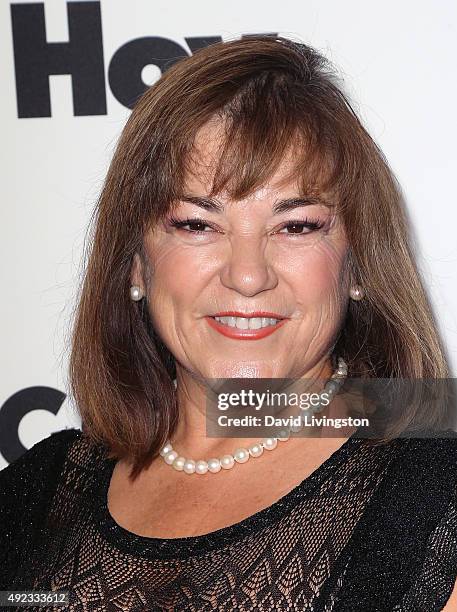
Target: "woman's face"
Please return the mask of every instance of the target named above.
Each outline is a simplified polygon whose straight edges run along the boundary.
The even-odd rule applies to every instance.
[[[218,142],[217,124],[207,124],[199,133],[195,143],[193,173],[188,176],[185,192],[172,218],[168,217],[144,237],[148,271],[143,267],[137,255],[132,271],[132,283],[142,287],[147,296],[149,311],[154,327],[181,367],[199,378],[265,377],[272,378],[300,378],[324,364],[343,321],[347,306],[349,288],[345,262],[348,246],[338,216],[332,216],[332,208],[316,202],[292,208],[277,209],[283,201],[300,197],[295,184],[282,181],[291,169],[287,157],[269,182],[244,200],[233,201],[223,196],[217,198],[217,206],[199,205],[199,200],[189,201],[189,197],[204,198],[209,191],[212,161]],[[213,317],[234,312],[239,314],[219,324]],[[281,319],[273,326],[270,318]]]

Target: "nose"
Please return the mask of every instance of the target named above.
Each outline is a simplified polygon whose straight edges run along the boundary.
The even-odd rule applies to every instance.
[[[251,236],[249,237],[239,237],[232,240],[230,252],[222,267],[220,274],[221,283],[226,287],[232,289],[245,296],[253,296],[262,291],[273,289],[277,286],[278,280],[277,276],[271,264],[268,260],[265,253],[267,244],[266,240]]]

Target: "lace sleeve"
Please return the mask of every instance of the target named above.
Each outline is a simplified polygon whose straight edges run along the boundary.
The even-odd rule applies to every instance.
[[[33,567],[33,554],[39,550],[40,528],[53,494],[68,445],[80,432],[75,429],[58,431],[36,444],[19,458],[0,472],[0,590],[23,589],[32,588],[23,575],[24,566]],[[17,578],[19,569],[21,569],[21,579]],[[19,579],[22,584],[16,584]]]
[[[428,539],[424,560],[420,571],[409,590],[404,595],[402,601],[393,608],[393,612],[417,612],[417,610],[427,610],[427,612],[438,612],[443,609],[451,594],[457,577],[457,485],[456,483],[452,497],[440,521]]]

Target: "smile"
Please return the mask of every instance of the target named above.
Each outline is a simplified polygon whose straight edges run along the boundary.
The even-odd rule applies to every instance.
[[[264,317],[254,317],[250,318],[238,317],[214,317],[215,320],[220,322],[223,324],[233,328],[244,329],[258,329],[269,326],[276,325],[279,319],[270,318]]]
[[[207,316],[206,319],[211,327],[223,335],[227,337],[239,339],[258,339],[263,338],[273,333],[283,325],[287,319],[278,319],[270,317],[254,317],[224,316]]]

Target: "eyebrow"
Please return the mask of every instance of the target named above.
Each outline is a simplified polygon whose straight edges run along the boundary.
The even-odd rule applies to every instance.
[[[272,208],[274,214],[280,214],[300,207],[312,205],[321,205],[329,207],[334,206],[330,202],[319,196],[308,196],[306,197],[297,197],[276,201]],[[225,206],[219,201],[207,197],[187,195],[185,194],[178,199],[182,201],[194,204],[210,212],[222,213],[225,209]]]

